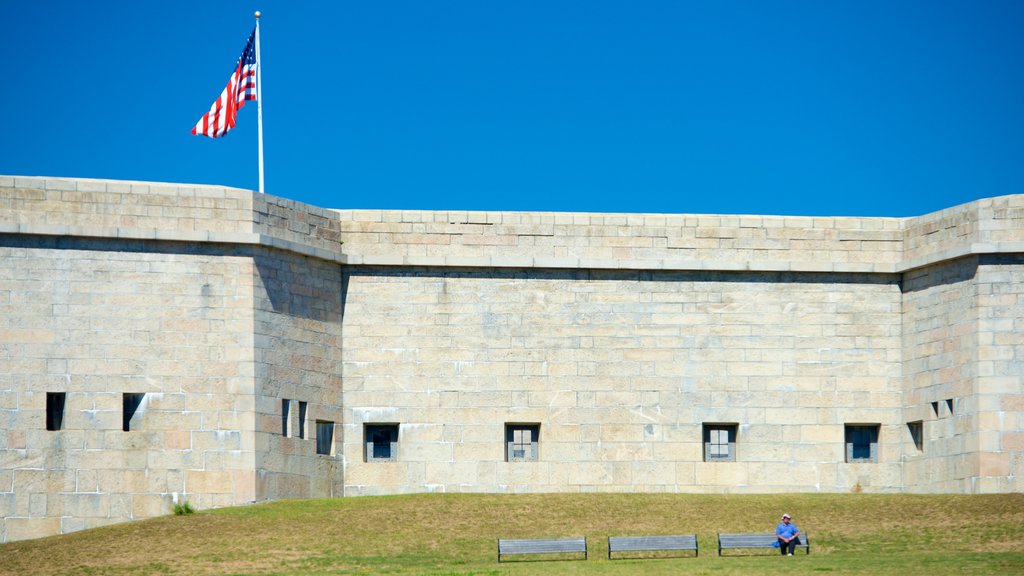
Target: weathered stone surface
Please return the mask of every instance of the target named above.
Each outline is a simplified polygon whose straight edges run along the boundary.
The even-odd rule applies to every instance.
[[[96,180],[0,177],[0,452],[0,542],[35,537],[167,513],[176,501],[211,508],[279,498],[423,492],[638,491],[675,492],[893,491],[978,493],[1024,490],[1024,195],[985,199],[914,218],[869,218],[329,210],[230,188]],[[539,432],[537,462],[507,462],[506,425],[534,425]],[[365,424],[399,427],[394,461],[366,462]],[[735,459],[730,462],[704,462],[704,425],[735,427]],[[877,463],[848,463],[846,432],[853,425],[878,429]],[[47,431],[47,393],[66,394],[62,430]],[[124,393],[146,394],[126,432],[122,429]],[[333,432],[318,455],[318,436],[333,423]],[[923,430],[920,450],[910,433],[912,421]]]

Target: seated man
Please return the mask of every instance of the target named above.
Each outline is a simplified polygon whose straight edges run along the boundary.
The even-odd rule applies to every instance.
[[[796,546],[799,542],[798,536],[800,531],[795,525],[791,523],[791,518],[789,514],[782,514],[782,522],[776,527],[776,534],[782,555],[792,556]]]

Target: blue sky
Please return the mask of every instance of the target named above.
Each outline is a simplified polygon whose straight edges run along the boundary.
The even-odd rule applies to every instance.
[[[188,132],[221,91],[253,25],[252,11],[261,10],[266,192],[328,208],[357,208],[898,216],[918,215],[982,197],[1024,192],[1024,2],[1016,1],[570,1],[403,1],[345,2],[285,1],[73,2],[0,0],[0,108],[4,128],[0,143],[0,174],[125,179],[257,187],[256,103],[241,110],[238,127],[221,140],[193,136]]]

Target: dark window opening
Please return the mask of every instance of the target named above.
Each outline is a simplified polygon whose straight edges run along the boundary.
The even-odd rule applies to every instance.
[[[123,431],[130,431],[131,427],[131,421],[141,405],[145,395],[144,393],[123,393]]]
[[[55,431],[63,429],[63,421],[66,398],[66,393],[61,392],[57,393],[47,393],[46,414],[46,429],[49,431]]]
[[[878,462],[878,447],[879,425],[873,424],[871,425],[847,425],[845,429],[846,461],[851,463],[862,462]]]
[[[908,422],[907,427],[918,453],[923,451],[923,421],[916,421],[914,422]]]
[[[328,455],[332,455],[334,446],[334,422],[317,420],[316,423],[316,450],[317,454]]]
[[[300,401],[299,404],[298,436],[301,440],[302,439],[306,438],[306,431],[305,433],[306,426],[307,406],[307,402]]]
[[[364,439],[365,461],[369,462],[380,461],[392,461],[397,460],[398,424],[367,424],[364,430]]]

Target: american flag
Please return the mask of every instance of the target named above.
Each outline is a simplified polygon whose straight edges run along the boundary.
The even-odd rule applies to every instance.
[[[224,136],[227,132],[235,126],[237,113],[244,105],[246,100],[257,100],[256,81],[257,61],[255,47],[255,41],[256,29],[254,29],[225,88],[206,114],[202,117],[191,131],[192,135],[203,135],[213,138]]]

